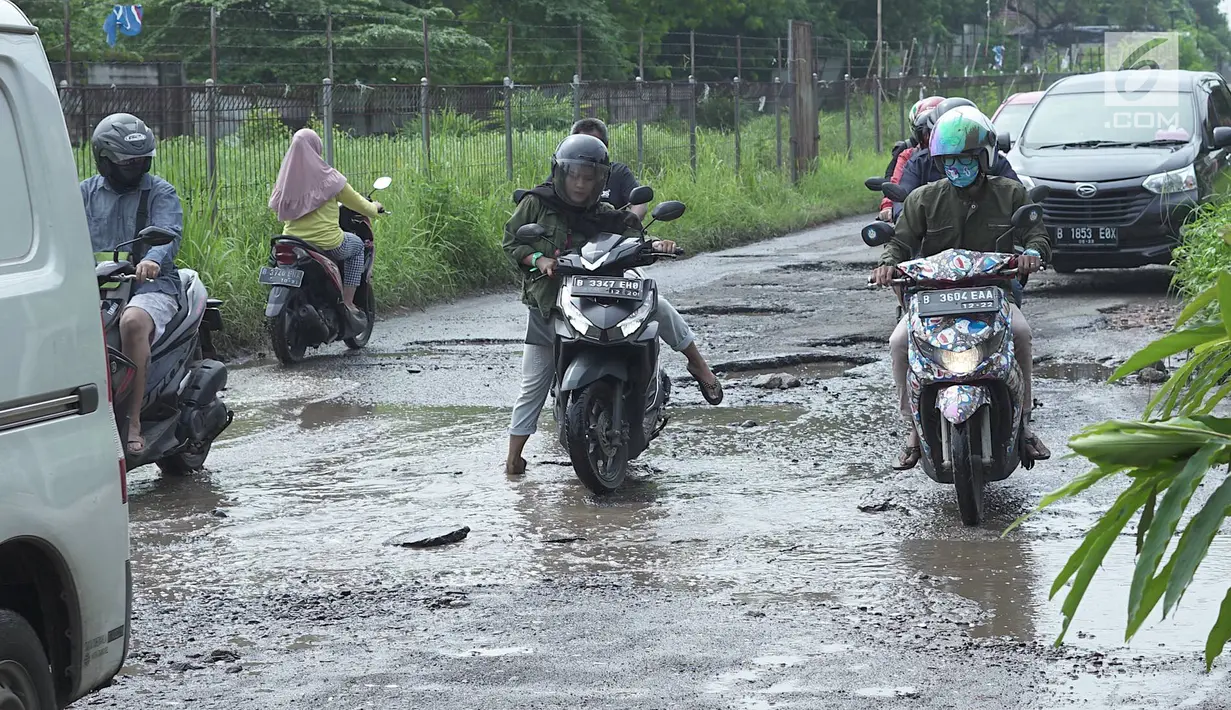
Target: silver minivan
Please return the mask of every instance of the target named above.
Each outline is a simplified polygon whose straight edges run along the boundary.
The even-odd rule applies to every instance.
[[[10,0],[0,0],[0,216],[0,370],[0,558],[0,708],[23,710],[61,708],[111,681],[128,652],[131,585],[125,464],[110,402],[111,392],[92,251],[71,148],[52,74],[35,27]]]

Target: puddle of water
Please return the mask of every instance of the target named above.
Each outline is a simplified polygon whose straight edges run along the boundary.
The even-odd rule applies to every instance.
[[[988,617],[969,631],[974,637],[1011,637],[1023,641],[1054,642],[1062,626],[1061,608],[1070,587],[1062,588],[1051,601],[1048,597],[1053,580],[1081,541],[1075,538],[1066,540],[961,540],[911,539],[899,541],[899,560],[907,569],[931,576],[938,587],[978,604]],[[1125,537],[1117,541],[1093,579],[1065,638],[1066,645],[1090,649],[1127,648],[1139,654],[1169,654],[1203,650],[1206,635],[1226,592],[1225,580],[1231,576],[1231,550],[1215,543],[1179,607],[1166,621],[1158,609],[1130,644],[1123,642],[1128,596],[1135,562],[1132,538]]]
[[[296,638],[289,644],[287,648],[292,651],[297,650],[302,650],[312,648],[329,639],[329,637],[321,635],[308,634],[302,635]]]
[[[533,650],[525,647],[514,647],[510,648],[487,648],[471,649],[463,651],[441,651],[441,655],[458,658],[491,657],[500,657],[518,655],[529,655],[533,654]]]
[[[1034,365],[1033,370],[1033,375],[1041,378],[1061,380],[1072,382],[1092,382],[1105,383],[1114,372],[1114,368],[1096,363],[1084,362],[1058,362],[1050,361]]]
[[[668,429],[682,425],[709,428],[738,426],[748,421],[756,421],[759,429],[774,420],[780,423],[794,423],[809,413],[807,408],[797,405],[757,405],[741,407],[714,407],[708,406],[671,408],[672,420],[667,424]]]
[[[745,379],[750,380],[762,374],[772,374],[783,373],[793,375],[803,380],[814,379],[827,379],[843,376],[851,367],[856,367],[859,363],[840,360],[816,362],[775,367],[771,366],[758,369],[739,370],[737,377],[724,372],[724,379]]]
[[[873,362],[873,358],[862,360],[851,357],[844,357],[812,352],[718,363],[711,365],[711,369],[716,373],[721,374],[737,373],[741,375],[753,375],[768,372],[786,372],[792,369],[810,368],[823,377],[835,377],[852,368]]]
[[[883,687],[873,687],[854,690],[854,694],[861,697],[880,698],[912,698],[918,696],[918,691],[913,687],[885,688]]]

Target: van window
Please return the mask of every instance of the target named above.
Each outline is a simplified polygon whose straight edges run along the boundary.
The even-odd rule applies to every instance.
[[[1101,141],[1117,143],[1136,143],[1175,138],[1189,141],[1201,131],[1196,114],[1194,96],[1190,93],[1180,93],[1176,105],[1150,108],[1128,109],[1109,100],[1104,93],[1053,94],[1040,99],[1019,140],[1023,148],[1036,149],[1044,146]]]
[[[1209,110],[1211,127],[1226,126],[1231,127],[1231,93],[1224,84],[1212,82],[1209,86],[1210,94]]]
[[[0,233],[0,263],[20,258],[26,255],[32,246],[34,233],[30,191],[27,182],[26,167],[21,153],[12,109],[4,93],[0,92],[0,171],[0,216],[4,223]]]

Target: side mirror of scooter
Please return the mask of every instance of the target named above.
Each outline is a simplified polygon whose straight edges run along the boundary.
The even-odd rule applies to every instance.
[[[629,197],[629,205],[641,205],[649,203],[654,197],[654,192],[651,186],[645,185],[640,185],[632,190]]]
[[[1039,203],[1046,199],[1050,196],[1051,188],[1046,185],[1038,185],[1029,190],[1029,199],[1034,203]]]
[[[909,194],[907,190],[896,183],[886,181],[880,185],[880,189],[883,194],[895,202],[903,203]]]
[[[881,187],[887,180],[883,177],[876,176],[878,177],[869,177],[864,182],[865,187],[869,190],[875,192],[881,191]]]
[[[1012,144],[1011,135],[1007,132],[998,132],[996,138],[998,150],[1003,153],[1007,153],[1011,150]]]
[[[541,237],[546,234],[546,230],[542,225],[535,223],[530,223],[519,227],[516,233],[516,237],[520,240],[531,241]]]
[[[894,226],[886,222],[877,221],[865,226],[861,231],[861,237],[865,244],[870,247],[882,246],[891,241],[895,233]]]
[[[655,206],[651,214],[654,220],[663,222],[672,221],[683,215],[686,209],[685,204],[679,201],[664,201]]]
[[[382,176],[373,182],[373,190],[378,191],[386,189],[391,185],[392,181],[391,177],[387,176]]]
[[[1022,228],[1028,228],[1042,223],[1043,215],[1043,211],[1041,206],[1037,204],[1028,204],[1020,207],[1015,211],[1011,219],[1011,223],[1013,227]]]
[[[172,243],[178,236],[176,233],[161,227],[151,225],[143,229],[138,236],[138,241],[146,245],[155,247],[162,246]]]

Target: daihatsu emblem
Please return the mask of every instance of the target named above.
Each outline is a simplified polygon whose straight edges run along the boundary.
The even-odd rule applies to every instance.
[[[1097,192],[1097,186],[1089,183],[1080,183],[1076,185],[1076,194],[1083,198],[1092,198]]]

